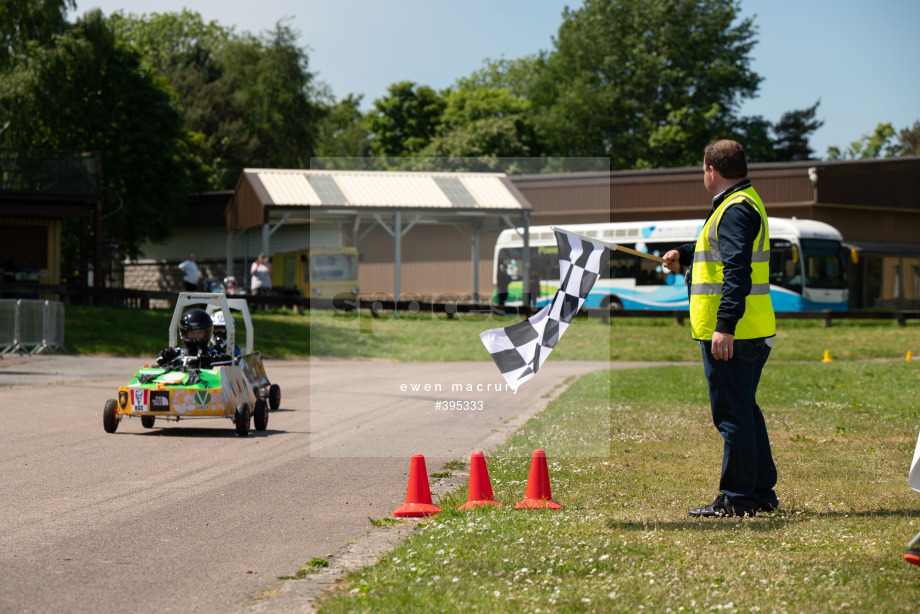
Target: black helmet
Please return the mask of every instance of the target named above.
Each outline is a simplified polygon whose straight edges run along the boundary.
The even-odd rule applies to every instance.
[[[213,332],[213,326],[212,319],[205,310],[195,308],[188,311],[183,315],[180,321],[179,328],[181,338],[190,356],[196,355],[201,351],[209,347],[209,343]]]

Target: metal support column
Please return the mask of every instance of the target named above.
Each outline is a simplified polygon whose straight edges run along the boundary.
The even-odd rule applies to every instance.
[[[398,303],[401,292],[401,240],[402,236],[401,219],[401,211],[397,209],[395,212],[393,233],[394,239],[394,301]]]
[[[225,277],[234,276],[233,269],[233,230],[227,232],[226,241],[226,251],[225,255],[226,259],[225,264]]]
[[[523,248],[522,261],[523,261],[521,282],[522,280],[522,304],[529,307],[530,289],[530,219],[529,212],[525,211],[522,213],[523,221]]]
[[[245,289],[249,292],[251,292],[251,276],[249,272],[250,261],[249,254],[249,228],[243,231],[243,274],[244,278],[242,284]]]
[[[472,296],[474,304],[479,304],[480,300],[479,287],[479,236],[475,229],[472,234],[471,245],[472,288]]]

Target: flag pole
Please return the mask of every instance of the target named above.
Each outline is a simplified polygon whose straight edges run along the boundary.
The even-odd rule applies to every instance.
[[[550,226],[552,230],[562,232],[582,239],[586,241],[602,245],[612,250],[616,250],[634,255],[661,263],[665,263],[670,262],[661,257],[646,253],[630,248],[616,244],[603,241],[599,239],[570,231],[560,227]]]

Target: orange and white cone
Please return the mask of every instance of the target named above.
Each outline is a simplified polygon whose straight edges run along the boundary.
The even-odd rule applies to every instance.
[[[393,517],[421,517],[433,515],[441,511],[439,507],[433,505],[430,490],[424,458],[422,454],[415,454],[411,459],[409,479],[405,504],[393,512]]]
[[[476,452],[471,454],[468,502],[458,508],[461,509],[469,509],[474,507],[489,506],[493,506],[502,507],[501,503],[494,500],[494,497],[483,452]]]
[[[538,509],[562,509],[561,505],[552,500],[546,455],[544,450],[540,449],[533,452],[527,489],[524,498],[516,504],[515,509],[533,508]]]

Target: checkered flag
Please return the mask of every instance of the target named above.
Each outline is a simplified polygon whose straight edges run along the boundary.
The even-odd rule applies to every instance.
[[[555,232],[558,248],[560,271],[560,287],[550,303],[528,319],[508,327],[488,330],[480,334],[481,339],[510,387],[514,390],[533,377],[542,365],[582,305],[600,274],[608,266],[609,254],[605,245],[599,244],[557,228]]]

